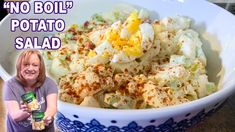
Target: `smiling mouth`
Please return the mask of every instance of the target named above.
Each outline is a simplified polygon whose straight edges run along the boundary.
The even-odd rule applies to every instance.
[[[33,75],[37,72],[33,71],[30,71],[26,70],[25,73],[25,74],[29,75]]]
[[[34,73],[26,73],[26,75],[34,75]]]

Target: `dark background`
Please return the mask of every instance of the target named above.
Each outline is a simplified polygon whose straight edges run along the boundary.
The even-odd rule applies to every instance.
[[[0,22],[7,14],[7,10],[3,9],[3,6],[4,0],[0,0]]]

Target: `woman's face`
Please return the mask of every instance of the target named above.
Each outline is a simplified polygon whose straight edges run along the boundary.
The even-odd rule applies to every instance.
[[[22,63],[21,68],[21,74],[25,80],[29,83],[30,82],[32,83],[36,81],[39,74],[40,62],[40,60],[36,54],[32,54],[29,58],[28,63]]]

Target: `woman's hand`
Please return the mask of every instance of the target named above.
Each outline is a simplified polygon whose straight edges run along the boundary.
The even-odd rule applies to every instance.
[[[29,111],[27,105],[25,104],[21,101],[20,104],[20,109],[24,112],[28,112]]]
[[[16,101],[5,101],[6,107],[8,112],[13,120],[17,122],[20,121],[28,119],[31,115],[31,112],[28,111],[27,106],[21,103],[20,102],[20,106]]]
[[[51,116],[46,115],[44,118],[44,122],[46,126],[50,126],[48,125],[53,122],[53,117]]]
[[[57,94],[49,94],[46,98],[47,104],[47,108],[45,112],[44,122],[46,126],[47,125],[48,125],[53,122],[54,119],[53,118],[57,111]]]
[[[26,104],[24,104],[21,100],[20,105],[20,109],[21,109],[23,113],[22,112],[23,116],[27,117],[31,116],[31,110],[30,112]]]

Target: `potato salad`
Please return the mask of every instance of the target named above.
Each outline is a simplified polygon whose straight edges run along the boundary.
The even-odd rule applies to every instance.
[[[43,51],[43,54],[46,59],[47,68],[52,76],[57,80],[59,87],[59,98],[63,101],[80,105],[94,107],[118,109],[136,109],[157,108],[180,104],[198,99],[217,91],[216,85],[212,82],[209,83],[205,68],[207,64],[206,57],[202,48],[203,44],[198,33],[191,28],[191,19],[184,16],[174,16],[157,19],[152,18],[147,10],[143,9],[136,9],[132,7],[125,10],[116,8],[114,10],[107,13],[94,14],[90,19],[81,24],[75,24],[68,27],[67,30],[57,35],[62,41],[62,47],[54,52],[53,50]]]

